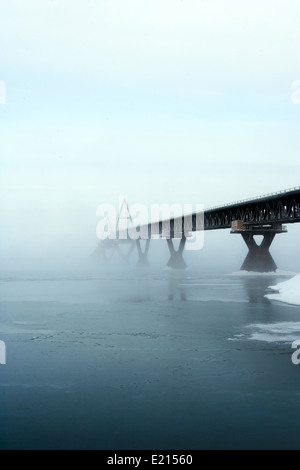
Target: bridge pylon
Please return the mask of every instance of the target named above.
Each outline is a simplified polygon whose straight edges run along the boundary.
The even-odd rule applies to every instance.
[[[172,238],[167,238],[167,243],[169,248],[170,254],[170,258],[167,264],[167,266],[175,269],[183,269],[187,267],[187,266],[183,258],[183,251],[185,246],[186,238],[184,235],[180,240],[178,250],[175,250],[175,249]]]
[[[122,264],[129,264],[129,258],[136,245],[135,240],[129,237],[128,230],[129,226],[133,224],[132,218],[129,209],[126,198],[125,196],[121,205],[116,223],[113,225],[108,216],[106,218],[106,224],[109,230],[104,238],[104,232],[103,232],[97,248],[94,253],[99,258],[105,261],[111,260],[115,254],[117,254]],[[122,221],[125,221],[125,229],[123,226],[123,231],[127,230],[127,234],[121,238],[118,237],[118,233]],[[124,250],[120,247],[124,245],[130,245],[128,250],[126,253],[126,247]]]
[[[136,242],[138,253],[139,258],[137,264],[140,267],[145,267],[149,266],[149,262],[147,257],[149,249],[150,242],[150,238],[149,238],[145,240],[146,242],[146,243],[144,251],[142,251],[141,242],[140,238],[136,240]]]
[[[276,272],[277,266],[269,251],[270,246],[275,237],[276,234],[288,232],[287,231],[286,227],[280,224],[262,225],[255,225],[245,224],[245,226],[241,220],[236,220],[232,222],[231,234],[241,234],[249,250],[249,251],[240,269],[245,271],[264,272]],[[258,244],[255,239],[255,235],[262,235],[263,237],[261,244]]]

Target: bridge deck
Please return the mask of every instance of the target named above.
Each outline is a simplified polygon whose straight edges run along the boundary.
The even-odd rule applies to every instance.
[[[181,238],[182,234],[202,230],[214,230],[231,228],[232,222],[238,220],[242,221],[245,227],[256,226],[273,226],[283,224],[287,224],[300,222],[300,187],[290,189],[286,190],[232,203],[206,209],[201,213],[199,212],[191,214],[158,221],[136,227],[140,232],[140,238],[148,238],[156,235],[165,236],[167,232],[171,238],[176,237]],[[118,238],[124,237],[124,230],[118,232]]]

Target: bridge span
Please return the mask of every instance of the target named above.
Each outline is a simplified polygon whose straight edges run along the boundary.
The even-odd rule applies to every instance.
[[[240,270],[264,272],[275,271],[277,267],[269,251],[270,246],[276,234],[288,232],[285,224],[300,223],[300,186],[289,189],[206,209],[201,212],[194,213],[157,221],[135,227],[135,232],[139,235],[133,239],[128,236],[128,231],[120,230],[116,226],[115,237],[102,240],[99,244],[97,252],[105,257],[108,250],[117,251],[124,258],[120,249],[119,244],[130,243],[130,249],[125,258],[127,259],[135,247],[137,247],[139,258],[138,264],[144,266],[148,264],[148,255],[150,240],[156,236],[166,239],[170,253],[170,258],[167,266],[178,269],[187,267],[183,255],[186,239],[194,232],[205,230],[231,229],[231,234],[241,234],[249,250]],[[176,251],[173,242],[173,238],[180,238],[179,247]],[[256,243],[255,235],[262,235],[263,239],[260,245]],[[141,244],[142,238],[147,241],[143,252]]]

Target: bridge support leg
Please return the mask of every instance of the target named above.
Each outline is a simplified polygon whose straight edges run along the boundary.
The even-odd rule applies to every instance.
[[[145,267],[149,265],[149,262],[147,257],[149,249],[150,242],[150,238],[149,237],[146,241],[146,244],[144,252],[142,250],[141,243],[140,239],[137,239],[136,242],[139,258],[137,264],[137,265],[141,267]]]
[[[249,249],[249,251],[242,266],[241,265],[241,270],[260,272],[267,272],[276,271],[277,267],[269,251],[269,248],[275,236],[275,232],[268,232],[263,234],[263,242],[259,245],[257,244],[252,233],[241,233],[242,236]]]
[[[127,253],[124,253],[120,247],[120,244],[117,240],[115,244],[114,243],[115,248],[115,252],[118,254],[120,259],[122,263],[126,265],[129,264],[129,259],[132,252],[135,247],[135,245],[133,241],[132,242],[129,249]]]
[[[182,237],[180,241],[179,247],[177,251],[175,249],[173,243],[173,239],[167,239],[167,243],[169,248],[170,254],[171,255],[169,260],[167,264],[168,267],[171,267],[175,269],[183,269],[187,267],[187,266],[183,258],[183,252],[186,240],[186,237]]]
[[[99,241],[97,249],[94,251],[94,255],[99,259],[102,261],[107,262],[112,258],[116,250],[116,246],[115,245],[114,240],[106,239]]]

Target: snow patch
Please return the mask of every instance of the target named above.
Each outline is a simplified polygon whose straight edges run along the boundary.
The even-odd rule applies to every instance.
[[[264,296],[270,300],[273,300],[287,303],[295,305],[300,305],[300,274],[297,275],[290,279],[286,281],[279,283],[274,286],[270,286],[269,288],[277,292],[275,293],[267,294]]]
[[[243,270],[227,274],[225,275],[230,276],[238,276],[242,277],[249,276],[295,276],[297,273],[294,272],[281,270],[277,269],[276,271],[268,272],[262,272],[264,273]]]
[[[247,335],[243,334],[237,334],[232,338],[228,338],[230,341],[247,340],[261,341],[271,343],[275,343],[279,342],[286,343],[291,343],[296,340],[300,339],[300,322],[278,322],[274,323],[270,323],[252,324],[245,326],[249,332]]]

